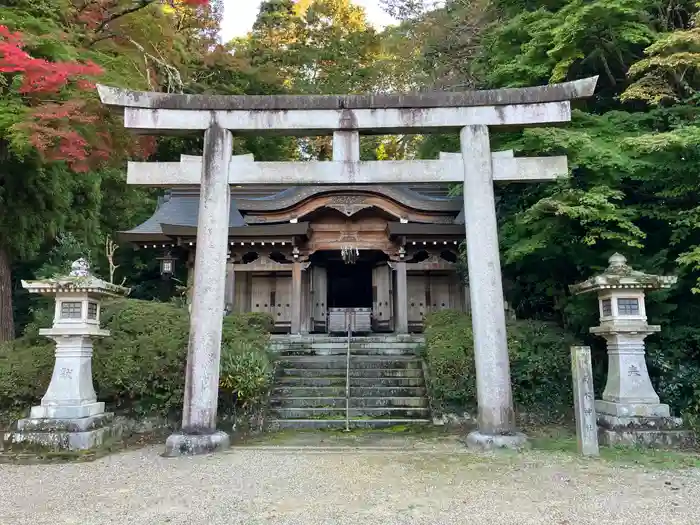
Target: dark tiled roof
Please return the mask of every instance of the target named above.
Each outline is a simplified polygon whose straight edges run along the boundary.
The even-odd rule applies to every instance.
[[[230,228],[247,226],[240,211],[273,211],[287,208],[315,195],[335,191],[360,191],[377,193],[393,199],[415,209],[435,211],[457,212],[462,205],[462,198],[448,196],[448,188],[440,188],[435,185],[428,185],[424,194],[420,186],[379,185],[373,186],[357,186],[314,187],[310,186],[284,188],[276,187],[265,190],[265,186],[255,187],[232,188],[232,197],[229,224]],[[146,240],[164,240],[168,237],[161,228],[162,223],[173,226],[197,227],[199,204],[199,187],[173,189],[161,200],[153,216],[133,229],[122,233],[124,238],[134,239],[142,237]]]
[[[143,223],[135,228],[125,233],[136,234],[163,234],[161,224],[167,224],[181,226],[189,226],[196,227],[198,222],[199,202],[199,195],[183,195],[173,194],[165,198],[159,205],[153,216]],[[237,207],[235,200],[232,199],[229,216],[229,227],[239,227],[247,225]]]

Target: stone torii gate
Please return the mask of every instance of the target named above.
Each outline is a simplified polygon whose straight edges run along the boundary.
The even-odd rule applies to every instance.
[[[128,183],[154,186],[201,185],[194,281],[182,431],[168,437],[165,455],[205,453],[228,445],[228,435],[216,430],[220,351],[224,300],[231,184],[317,185],[463,182],[467,250],[474,335],[479,429],[468,436],[470,446],[520,446],[526,438],[515,430],[493,185],[494,181],[534,182],[567,175],[566,157],[516,158],[509,152],[491,153],[488,128],[563,123],[571,120],[570,100],[592,96],[598,77],[594,78],[541,87],[453,93],[449,92],[402,95],[292,96],[219,96],[148,93],[97,86],[103,104],[124,110],[125,127],[144,134],[175,134],[204,132],[204,147],[202,160],[190,157],[175,163],[129,163]],[[442,154],[439,160],[361,162],[359,155],[360,134],[440,133],[460,131],[461,154]],[[232,157],[232,135],[287,135],[304,136],[333,135],[333,162],[254,162],[250,156]],[[396,268],[399,283],[405,266]]]

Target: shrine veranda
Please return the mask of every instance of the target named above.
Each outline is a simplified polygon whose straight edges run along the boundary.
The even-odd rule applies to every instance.
[[[366,284],[356,288],[371,312],[371,330],[401,334],[420,329],[424,314],[436,308],[470,309],[473,320],[479,428],[467,437],[471,445],[519,446],[526,438],[515,429],[493,182],[540,182],[568,176],[566,157],[518,158],[511,152],[491,152],[489,128],[559,124],[571,121],[570,101],[593,95],[597,77],[578,81],[532,88],[395,95],[298,96],[217,96],[147,93],[97,86],[103,103],[124,113],[125,127],[142,134],[204,133],[203,155],[169,163],[128,163],[128,183],[172,189],[171,197],[148,222],[124,234],[124,239],[142,246],[182,245],[194,248],[190,331],[182,430],[168,438],[167,454],[207,452],[225,446],[229,438],[215,428],[222,324],[224,310],[273,312],[277,328],[293,335],[328,331],[328,312],[352,293],[329,290],[329,281],[343,280],[343,262],[355,267],[349,281]],[[438,160],[360,161],[360,135],[448,133],[460,132],[461,153],[443,153]],[[257,162],[250,156],[232,156],[233,135],[333,136],[333,161],[289,162]],[[431,197],[420,191],[420,186],[464,182],[463,198]],[[466,295],[454,269],[458,245],[466,233],[469,285]],[[270,187],[267,195],[239,196],[251,187]]]

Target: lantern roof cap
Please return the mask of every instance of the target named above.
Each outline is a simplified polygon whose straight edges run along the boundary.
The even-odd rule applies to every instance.
[[[31,293],[35,293],[47,295],[54,295],[58,293],[88,293],[98,296],[123,296],[129,294],[130,289],[107,282],[91,274],[88,260],[81,258],[71,263],[71,272],[67,275],[44,279],[28,281],[22,280],[22,286]]]
[[[580,283],[569,286],[570,292],[576,295],[596,291],[610,289],[656,289],[669,288],[677,282],[677,276],[665,276],[649,274],[635,270],[627,264],[627,260],[621,253],[615,253],[608,260],[609,265],[603,273],[592,277]]]

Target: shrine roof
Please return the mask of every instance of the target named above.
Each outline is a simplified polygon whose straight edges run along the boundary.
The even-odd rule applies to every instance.
[[[260,111],[311,110],[416,109],[533,104],[574,100],[592,96],[597,82],[597,76],[570,82],[532,87],[456,92],[424,92],[401,94],[314,95],[190,95],[132,91],[98,84],[98,92],[103,103],[109,106],[138,108],[213,111],[249,110]]]
[[[155,213],[143,223],[129,231],[121,232],[121,239],[132,241],[143,238],[149,241],[170,241],[169,236],[163,232],[161,224],[171,224],[197,227],[199,208],[199,194],[198,194],[170,195],[161,199]],[[229,220],[229,227],[245,227],[246,223],[236,205],[236,201],[232,198],[230,207]]]
[[[236,238],[255,239],[259,238],[304,236],[308,235],[310,226],[309,222],[301,222],[297,223],[287,223],[267,225],[253,225],[234,227],[229,227],[229,236]],[[161,224],[163,233],[171,237],[195,237],[197,233],[197,226],[189,226],[165,224]]]
[[[285,209],[318,195],[336,192],[361,192],[381,195],[417,210],[458,213],[463,205],[462,197],[427,195],[405,186],[373,185],[345,185],[343,186],[307,186],[278,189],[271,195],[251,195],[248,188],[243,189],[244,195],[238,195],[236,187],[232,189],[229,229],[237,228],[236,235],[241,234],[241,228],[255,228],[244,236],[286,235],[282,232],[288,223],[267,225],[265,230],[258,231],[259,226],[252,226],[247,224],[241,212],[273,212]],[[120,238],[127,242],[171,242],[174,227],[196,229],[198,224],[199,202],[199,188],[176,188],[160,199],[157,209],[151,217],[131,230],[120,232]],[[170,230],[166,232],[163,225],[168,225]]]

